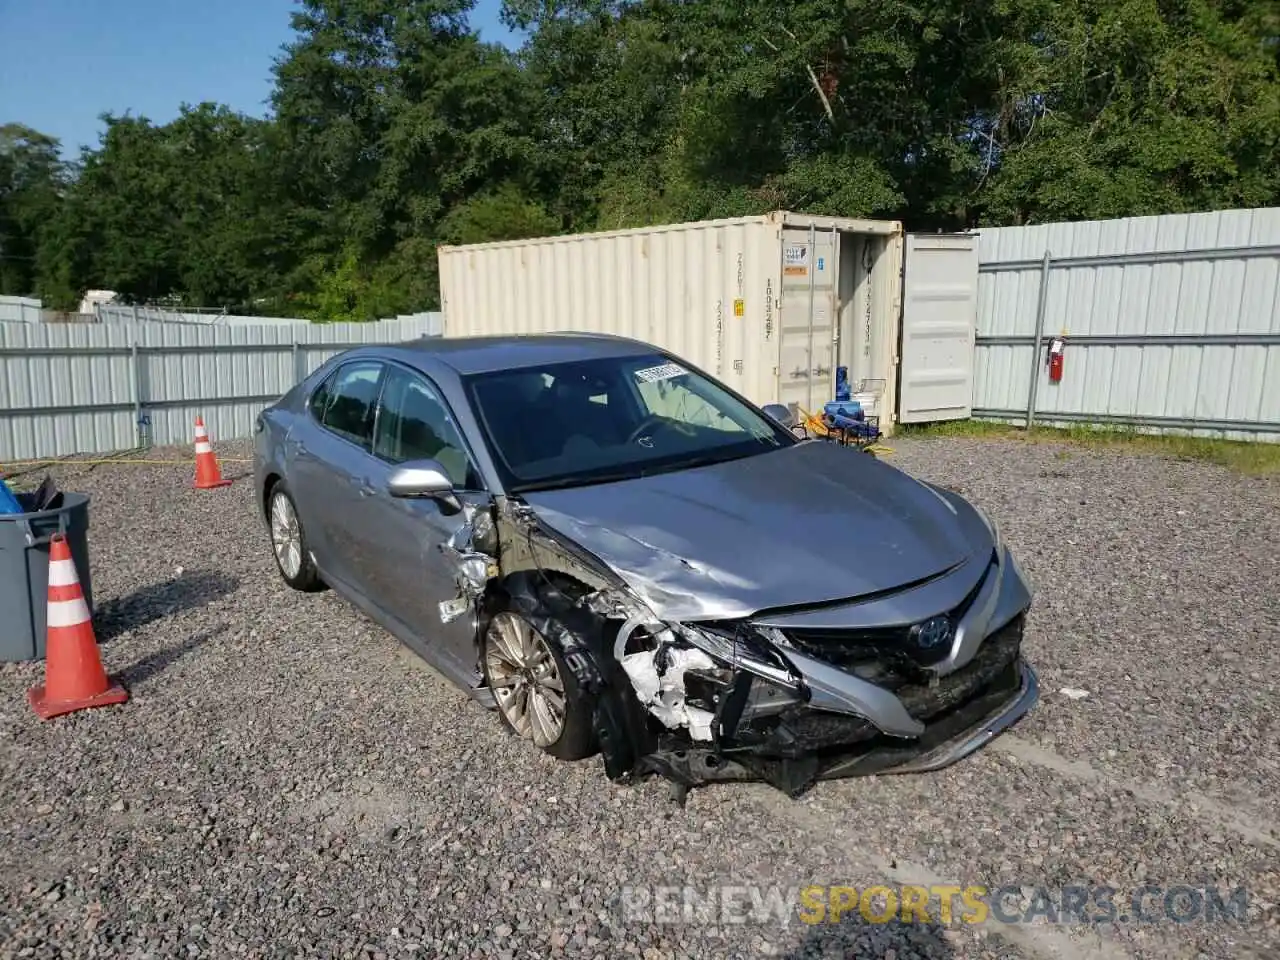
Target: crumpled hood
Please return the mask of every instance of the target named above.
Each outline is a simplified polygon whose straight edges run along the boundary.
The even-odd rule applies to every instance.
[[[664,620],[700,620],[745,617],[762,610],[843,600],[897,588],[942,573],[976,552],[991,549],[991,535],[977,513],[961,501],[957,508],[906,474],[865,453],[824,442],[811,442],[740,460],[632,480],[527,494],[525,500],[543,522],[605,562]]]

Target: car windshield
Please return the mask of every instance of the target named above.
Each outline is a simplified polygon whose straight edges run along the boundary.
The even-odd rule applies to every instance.
[[[599,358],[478,374],[467,378],[468,390],[506,486],[512,493],[625,479],[760,454],[796,442],[794,435],[717,384],[661,353]]]

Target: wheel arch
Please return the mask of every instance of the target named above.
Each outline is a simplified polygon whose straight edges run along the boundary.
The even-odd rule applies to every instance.
[[[276,487],[283,479],[282,475],[277,471],[273,470],[265,474],[259,496],[259,506],[264,517],[270,518],[270,499]]]
[[[481,598],[477,617],[476,650],[478,658],[483,656],[484,638],[493,616],[502,611],[521,613],[567,660],[584,689],[596,690],[600,686],[604,664],[597,662],[598,640],[593,643],[593,638],[609,631],[606,618],[588,609],[580,601],[595,589],[570,574],[557,571],[531,571],[523,570],[493,579]]]

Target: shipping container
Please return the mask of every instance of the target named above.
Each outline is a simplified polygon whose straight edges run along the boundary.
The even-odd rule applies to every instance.
[[[889,436],[896,420],[946,419],[969,415],[977,273],[976,244],[971,236],[906,237],[900,222],[811,216],[782,211],[758,216],[440,248],[439,258],[444,334],[449,337],[579,331],[619,335],[652,343],[709,372],[757,404],[779,402],[814,413],[835,396],[836,367],[846,366],[850,385]],[[913,404],[900,408],[898,366],[904,306],[908,322],[919,320],[904,373]],[[924,285],[904,286],[904,256],[959,254],[959,264],[934,263],[918,278]],[[972,283],[958,291],[954,280],[972,266]]]

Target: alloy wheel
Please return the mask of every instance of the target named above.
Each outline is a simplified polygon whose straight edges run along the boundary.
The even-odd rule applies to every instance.
[[[286,577],[297,578],[302,566],[301,538],[298,520],[292,504],[288,496],[278,492],[272,499],[271,516],[271,535],[273,547],[277,560]]]
[[[565,689],[557,664],[544,638],[523,618],[507,611],[494,616],[487,630],[485,656],[490,686],[498,706],[511,727],[521,736],[531,740],[541,749],[553,744],[563,735],[566,713]]]

